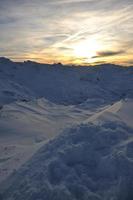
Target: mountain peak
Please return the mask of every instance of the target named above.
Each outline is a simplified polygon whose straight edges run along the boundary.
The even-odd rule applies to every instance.
[[[11,63],[12,61],[8,58],[4,57],[0,57],[0,63],[4,64],[5,63]]]

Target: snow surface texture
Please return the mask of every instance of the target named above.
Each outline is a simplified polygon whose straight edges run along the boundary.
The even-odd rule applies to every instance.
[[[133,83],[133,68],[124,68],[112,65],[106,65],[88,68],[86,67],[76,67],[57,65],[44,65],[28,61],[23,63],[15,63],[5,58],[0,58],[0,181],[6,180],[0,186],[1,194],[0,199],[9,200],[70,200],[132,200],[133,198],[133,152]],[[11,174],[10,178],[6,178]]]
[[[4,180],[11,172],[15,170],[31,156],[50,138],[52,138],[61,132],[65,128],[70,127],[75,124],[82,122],[85,119],[92,115],[92,112],[88,112],[88,111],[77,108],[75,106],[71,106],[57,105],[46,100],[42,98],[42,99],[35,100],[27,102],[22,102],[20,101],[6,105],[5,104],[3,108],[0,113],[0,156],[1,160],[0,165],[0,181]]]
[[[11,179],[12,184],[3,196],[4,200],[25,200],[23,199],[32,200],[63,200],[103,200],[132,200],[133,198],[133,130],[122,123],[105,122],[101,126],[97,126],[90,123],[84,124],[68,130],[66,130],[64,134],[59,136],[40,149],[38,153]]]

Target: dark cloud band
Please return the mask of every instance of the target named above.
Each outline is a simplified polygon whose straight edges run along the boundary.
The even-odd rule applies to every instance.
[[[126,53],[126,52],[122,50],[120,51],[107,51],[97,52],[97,55],[92,58],[105,57],[114,56]]]

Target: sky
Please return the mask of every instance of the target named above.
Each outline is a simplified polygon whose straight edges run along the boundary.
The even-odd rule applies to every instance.
[[[31,60],[46,63],[56,63],[60,62],[64,64],[79,64],[83,65],[105,63],[112,63],[126,65],[133,65],[133,0],[0,0],[0,56],[9,58],[16,61]]]

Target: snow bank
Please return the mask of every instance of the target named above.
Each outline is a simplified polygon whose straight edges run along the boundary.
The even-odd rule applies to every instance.
[[[77,106],[71,106],[57,105],[43,98],[35,100],[24,102],[26,101],[19,101],[5,105],[1,108],[0,113],[0,182],[7,178],[10,174],[16,170],[25,162],[45,143],[51,138],[53,138],[57,135],[64,129],[73,125],[81,122],[88,117],[94,113],[75,107]]]
[[[71,128],[67,130],[61,135],[44,146],[15,176],[10,178],[11,185],[5,192],[3,196],[4,200],[20,200],[24,199],[29,200],[69,200],[113,200],[126,200],[124,199],[132,200],[133,198],[133,130],[120,122],[107,122],[99,126],[94,125],[90,123]]]

